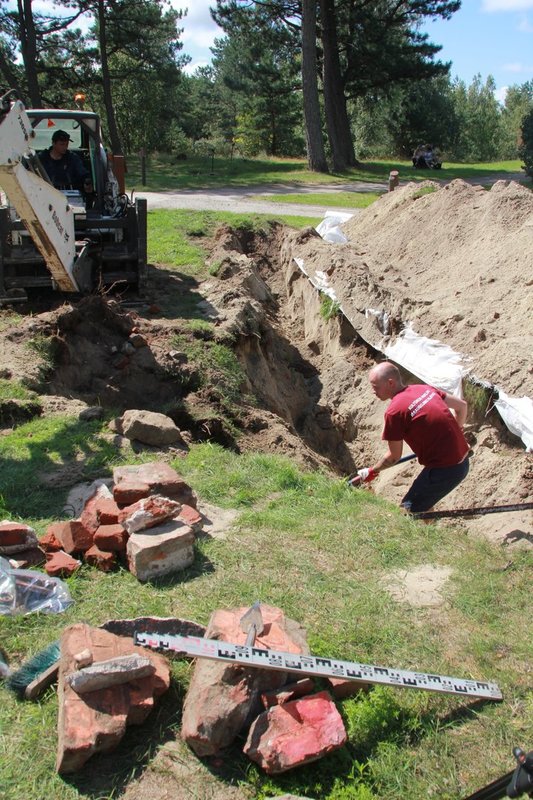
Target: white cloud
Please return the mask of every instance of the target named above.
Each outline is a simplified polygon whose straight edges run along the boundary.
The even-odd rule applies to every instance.
[[[483,0],[482,6],[482,10],[486,12],[497,12],[501,11],[505,12],[522,11],[530,9],[533,9],[533,0]]]
[[[494,91],[494,96],[497,101],[502,104],[504,104],[508,90],[508,86],[504,86]]]
[[[503,64],[502,68],[504,71],[517,74],[522,74],[526,73],[529,74],[533,72],[533,68],[531,65],[523,64],[519,62],[512,62],[512,63]]]
[[[171,4],[174,9],[187,12],[178,24],[183,31],[181,37],[185,52],[189,49],[208,50],[213,44],[215,38],[223,35],[223,31],[218,27],[212,18],[209,10],[211,6],[215,6],[214,0],[171,0]],[[209,53],[201,57],[192,52],[193,59],[199,67],[202,58],[209,57]],[[190,64],[187,71],[191,70]]]

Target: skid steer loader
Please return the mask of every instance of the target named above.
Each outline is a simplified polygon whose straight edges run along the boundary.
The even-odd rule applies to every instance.
[[[49,287],[70,294],[86,294],[103,287],[134,288],[142,290],[146,267],[146,235],[147,213],[145,200],[130,201],[124,190],[122,159],[108,156],[102,143],[100,121],[97,114],[85,110],[26,109],[11,91],[0,98],[0,304],[25,299],[29,288]],[[53,186],[39,159],[39,152],[48,149],[55,130],[62,130],[70,136],[70,150],[79,156],[92,179],[90,194],[85,194],[81,188],[58,189]]]

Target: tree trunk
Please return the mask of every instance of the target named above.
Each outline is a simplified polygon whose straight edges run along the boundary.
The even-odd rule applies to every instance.
[[[111,87],[111,81],[108,62],[107,53],[106,22],[105,17],[105,4],[104,0],[98,0],[97,4],[99,44],[101,65],[104,100],[108,129],[111,142],[112,152],[117,155],[122,155],[123,153],[121,141],[116,122]]]
[[[6,86],[16,91],[18,97],[25,102],[25,98],[17,76],[6,56],[1,46],[0,47],[0,73],[3,77]]]
[[[343,171],[349,166],[356,166],[357,164],[343,87],[342,75],[340,65],[335,13],[335,0],[320,0],[321,10],[321,35],[323,50],[323,78],[325,113],[329,140],[332,152],[333,167],[334,171]]]
[[[36,33],[32,10],[32,0],[17,0],[20,45],[24,66],[29,98],[32,107],[37,108],[42,107],[41,95],[38,81],[37,60],[37,48]]]
[[[304,114],[308,162],[308,166],[311,171],[324,172],[329,172],[325,154],[321,120],[318,88],[316,44],[316,10],[317,0],[302,0],[302,81]]]

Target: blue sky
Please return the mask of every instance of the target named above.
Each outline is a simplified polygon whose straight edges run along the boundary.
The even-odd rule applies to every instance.
[[[492,75],[501,96],[508,85],[520,84],[533,79],[533,0],[463,0],[462,7],[449,21],[440,20],[428,23],[425,28],[434,43],[444,45],[440,56],[443,61],[452,61],[451,75],[470,83],[476,74],[481,74],[483,80]],[[193,57],[187,71],[193,71],[196,66],[208,64],[211,55],[209,47],[215,37],[223,34],[210,17],[209,6],[216,4],[211,0],[170,0],[175,8],[190,8],[188,15],[182,20],[184,52]]]

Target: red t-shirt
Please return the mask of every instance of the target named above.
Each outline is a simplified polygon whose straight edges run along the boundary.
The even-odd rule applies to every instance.
[[[429,467],[445,467],[455,465],[462,461],[469,449],[461,428],[444,400],[446,393],[429,385],[409,385],[393,397],[385,413],[385,422],[382,439],[389,441],[405,441],[417,456],[420,464]]]

